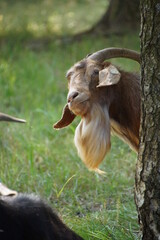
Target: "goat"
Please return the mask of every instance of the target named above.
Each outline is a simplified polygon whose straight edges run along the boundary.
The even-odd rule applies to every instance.
[[[60,240],[83,240],[83,239],[66,226],[48,205],[38,197],[33,195],[18,194],[18,195],[10,197],[0,197],[0,238],[2,240]]]
[[[128,58],[136,61],[140,63],[140,57],[139,53],[128,49],[114,48],[109,48],[107,49],[103,49],[88,56],[70,68],[67,74],[69,92],[67,98],[68,102],[65,106],[63,111],[62,118],[53,126],[55,129],[59,129],[68,126],[74,119],[77,115],[81,116],[81,121],[76,129],[74,141],[79,154],[82,160],[90,170],[99,171],[98,167],[111,147],[110,136],[110,132],[116,134],[123,140],[128,143],[133,150],[138,151],[139,143],[140,110],[140,76],[137,74],[121,70],[117,67],[108,62],[104,61],[108,59],[118,57]]]
[[[0,181],[0,240],[61,240],[84,240],[65,225],[49,206],[42,200],[38,197],[33,195],[19,194],[17,192],[10,189],[2,183]],[[2,113],[0,113],[0,121],[7,121],[18,122],[22,123],[26,122],[25,120],[16,118]]]

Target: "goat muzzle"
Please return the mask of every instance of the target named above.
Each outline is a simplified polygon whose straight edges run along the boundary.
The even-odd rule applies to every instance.
[[[72,102],[79,94],[77,91],[74,91],[70,93],[67,98],[68,103]]]

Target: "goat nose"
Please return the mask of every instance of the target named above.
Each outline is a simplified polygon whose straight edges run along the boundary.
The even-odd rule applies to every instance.
[[[68,104],[70,102],[79,95],[79,93],[75,91],[73,92],[71,92],[68,96]]]

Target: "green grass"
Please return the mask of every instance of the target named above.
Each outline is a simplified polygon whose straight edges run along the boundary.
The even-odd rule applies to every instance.
[[[51,0],[22,0],[1,0],[0,7],[0,27],[1,35],[4,37],[11,35],[17,38],[17,36],[21,39],[33,37],[42,37],[50,35],[57,35],[55,36],[66,35],[76,33],[86,30],[92,25],[97,22],[100,17],[104,13],[107,6],[107,1],[105,0],[94,1],[90,0]]]
[[[62,25],[60,34],[65,30],[64,34],[76,32],[90,26],[98,19],[104,10],[106,1],[52,1],[57,4],[56,9],[51,7],[51,1],[17,1],[10,4],[4,0],[0,4],[4,22],[0,29],[1,42],[0,49],[0,93],[1,111],[19,117],[27,119],[27,124],[21,125],[1,122],[0,129],[1,136],[0,141],[0,179],[10,187],[20,192],[35,193],[45,198],[59,214],[67,225],[87,240],[95,239],[104,240],[121,240],[138,239],[138,232],[137,215],[134,200],[134,182],[136,155],[123,143],[117,137],[112,137],[112,148],[100,168],[107,173],[104,177],[87,170],[79,158],[73,143],[74,131],[80,119],[76,119],[72,125],[60,131],[53,130],[52,126],[60,117],[63,106],[66,102],[67,86],[65,75],[68,68],[88,54],[104,47],[117,46],[139,50],[139,41],[137,36],[129,35],[121,37],[113,36],[106,38],[101,37],[95,38],[86,38],[79,42],[70,43],[54,41],[45,48],[42,48],[38,51],[33,51],[24,43],[24,39],[34,39],[39,36],[48,37],[50,33],[45,27],[43,32],[37,31],[29,32],[26,27],[29,20],[35,22],[40,26],[45,20],[35,13],[34,8],[39,13],[39,8],[44,9],[47,16],[59,17],[57,21]],[[118,59],[113,62],[127,70],[138,70],[138,65],[131,61]],[[61,14],[68,16],[68,9],[74,13],[72,18],[66,18],[70,23],[75,22],[72,29],[66,21],[67,28],[64,24],[65,20]],[[18,37],[23,33],[23,41]],[[16,13],[15,22],[11,21]],[[86,13],[92,7],[91,14]],[[18,13],[23,17],[21,22]],[[87,20],[83,19],[84,13]],[[12,25],[7,25],[10,20]],[[51,34],[56,35],[56,30]]]

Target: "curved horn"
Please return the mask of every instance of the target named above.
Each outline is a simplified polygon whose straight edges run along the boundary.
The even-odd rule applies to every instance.
[[[0,113],[0,121],[8,121],[15,122],[24,123],[27,122],[23,119],[16,118],[6,114],[2,113]]]
[[[17,192],[13,190],[10,189],[0,182],[0,196],[13,196],[17,195]]]
[[[108,59],[113,58],[121,57],[122,58],[127,58],[137,61],[139,64],[140,62],[140,54],[137,52],[129,49],[121,48],[108,48],[101,50],[94,53],[87,58],[97,61],[102,62]]]

